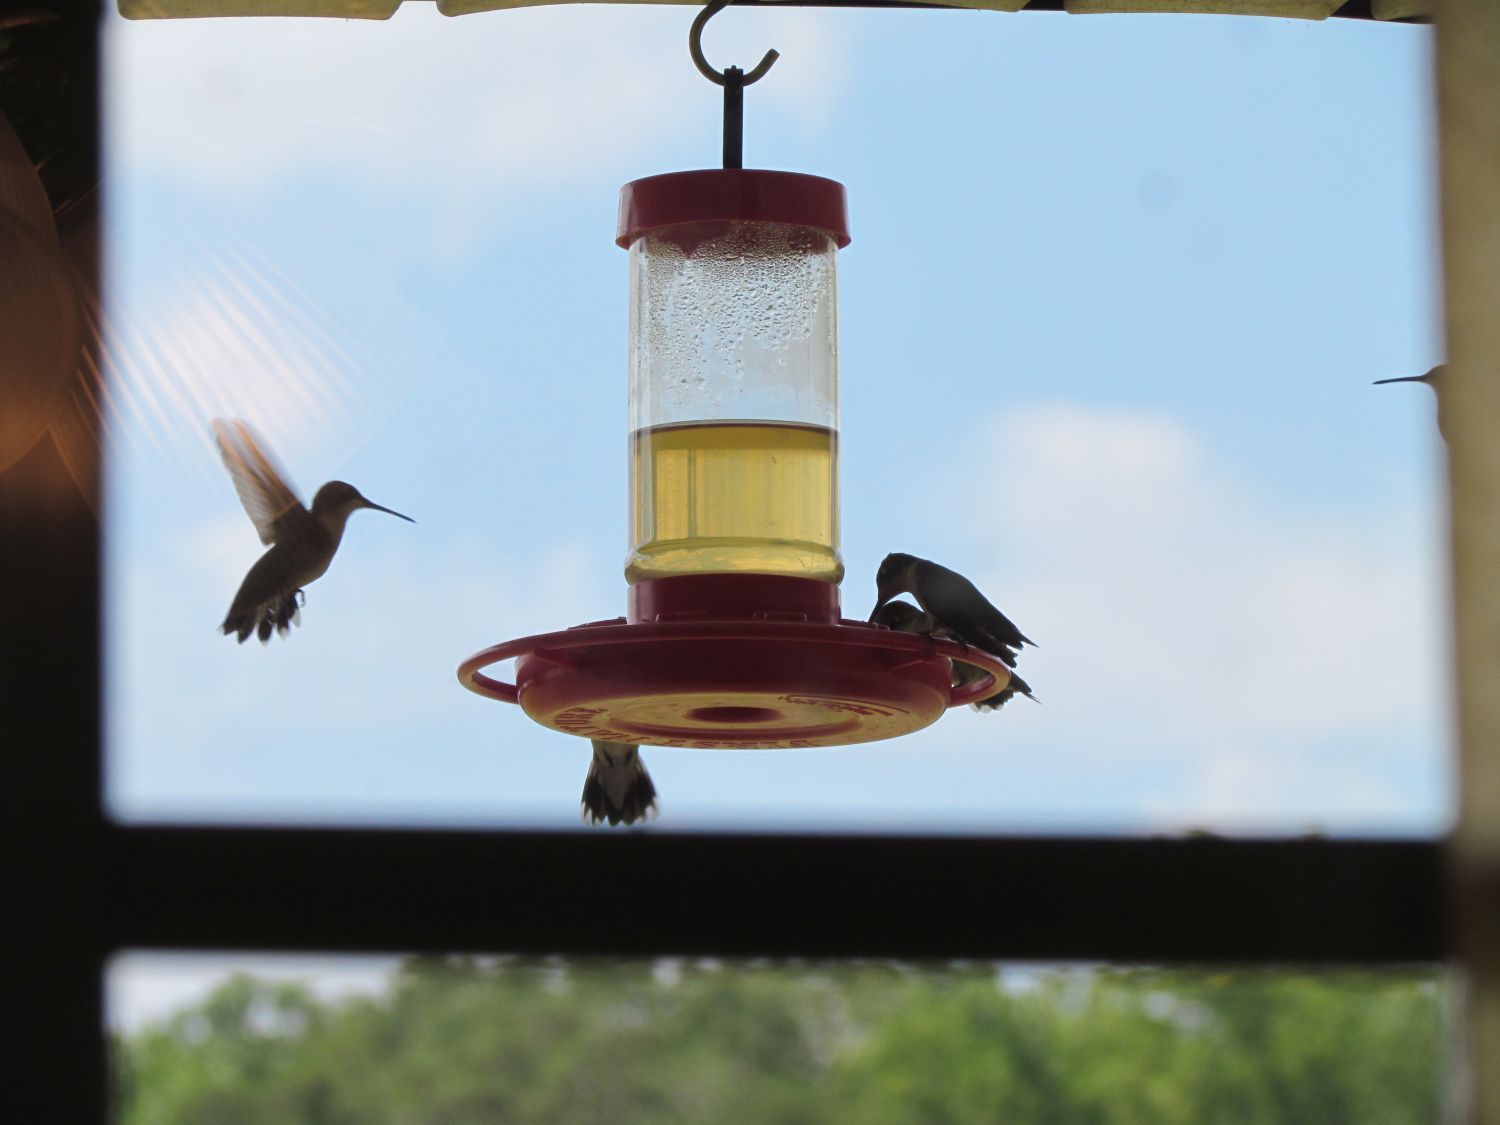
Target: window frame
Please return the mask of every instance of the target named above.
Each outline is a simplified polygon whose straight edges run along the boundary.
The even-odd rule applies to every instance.
[[[7,773],[0,795],[0,849],[7,910],[0,932],[0,1120],[104,1121],[108,1089],[102,977],[109,958],[122,950],[332,952],[502,951],[633,956],[686,955],[1302,965],[1432,964],[1452,957],[1444,841],[1432,839],[1252,839],[1099,837],[923,837],[556,833],[127,825],[110,821],[103,806],[100,532],[95,514],[82,499],[48,438],[0,478],[0,588],[8,592],[0,657],[0,741]],[[97,24],[86,30],[97,58]]]

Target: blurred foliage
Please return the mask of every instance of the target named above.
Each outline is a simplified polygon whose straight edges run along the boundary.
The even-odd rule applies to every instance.
[[[493,1125],[500,1122],[596,1123],[747,1122],[877,1125],[937,1122],[1100,1123],[1429,1124],[1441,1119],[1443,992],[1437,973],[1290,973],[1077,969],[1037,970],[861,964],[552,961],[516,959],[421,958],[405,963],[383,996],[321,1001],[302,985],[232,978],[200,1005],[115,1043],[118,1118],[127,1125]]]

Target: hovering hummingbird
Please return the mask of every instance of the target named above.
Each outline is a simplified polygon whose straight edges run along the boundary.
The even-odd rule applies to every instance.
[[[1372,385],[1381,385],[1404,382],[1418,382],[1430,386],[1439,400],[1438,423],[1440,434],[1442,434],[1442,408],[1441,403],[1442,393],[1440,388],[1446,365],[1437,365],[1422,375],[1375,380]]]
[[[877,607],[871,617],[873,623],[884,625],[894,631],[930,636],[939,635],[939,625],[932,615],[902,600],[894,600]],[[991,695],[970,704],[973,709],[983,712],[998,710],[1017,693],[1037,702],[1028,684],[1018,675],[1012,672],[1007,686]],[[989,674],[975,665],[956,660],[953,664],[952,688],[960,688],[975,682]]]
[[[656,792],[636,745],[592,739],[593,755],[582,793],[581,814],[586,823],[597,825],[607,820],[610,825],[631,824],[654,817],[657,813]]]
[[[327,570],[339,546],[346,521],[353,512],[362,508],[375,509],[414,523],[411,518],[367,500],[353,486],[341,481],[326,482],[315,495],[311,510],[304,506],[272,457],[263,438],[243,421],[215,419],[212,425],[219,451],[242,503],[268,549],[246,574],[220,629],[226,635],[234,633],[242,644],[253,631],[264,644],[274,631],[284,635],[300,620],[300,603],[305,600],[302,588],[323,575]]]
[[[921,607],[936,623],[931,635],[953,637],[961,642],[994,654],[1014,669],[1017,653],[1023,644],[1035,644],[985,598],[967,578],[941,565],[903,553],[891,553],[883,560],[876,575],[878,600],[870,619],[896,595],[904,592],[913,594]]]

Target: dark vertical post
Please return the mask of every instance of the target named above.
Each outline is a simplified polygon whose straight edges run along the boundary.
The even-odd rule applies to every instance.
[[[97,497],[98,435],[87,422],[66,426],[67,397],[83,391],[75,384],[33,426],[0,478],[0,797],[0,1122],[102,1122],[106,1106],[106,1059],[99,974],[104,947],[99,893],[100,785],[99,528],[91,498]],[[36,23],[16,45],[17,66],[41,86],[49,111],[44,119],[25,111],[37,100],[18,95],[0,109],[21,125],[37,161],[45,144],[56,148],[43,180],[56,207],[91,187],[97,173],[95,129],[98,29],[96,5],[51,5],[60,17]],[[7,369],[0,381],[0,416],[23,417],[47,399],[21,383],[26,373]],[[92,290],[93,254],[73,262]]]
[[[723,168],[728,169],[743,169],[743,103],[744,73],[740,68],[731,66],[724,71]]]
[[[1464,1064],[1470,1102],[1463,1120],[1476,1123],[1500,1122],[1500,697],[1495,690],[1500,658],[1500,450],[1494,422],[1500,415],[1500,321],[1494,312],[1500,295],[1500,137],[1495,108],[1500,92],[1500,5],[1444,1],[1437,7],[1436,64],[1447,362],[1438,400],[1448,452],[1453,576],[1452,598],[1458,725],[1458,816],[1449,853],[1456,911],[1456,946],[1464,976],[1466,1055]]]
[[[0,477],[0,588],[7,591],[0,634],[0,770],[0,892],[5,895],[0,924],[0,1068],[0,1121],[102,1121],[105,1063],[100,993],[101,925],[98,915],[99,767],[97,524],[49,434]]]

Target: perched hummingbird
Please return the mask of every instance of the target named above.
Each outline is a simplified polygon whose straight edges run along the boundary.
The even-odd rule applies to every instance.
[[[268,641],[273,630],[283,635],[300,619],[299,602],[305,600],[301,588],[325,574],[339,546],[346,521],[353,512],[362,508],[375,509],[415,523],[411,518],[367,500],[353,486],[341,481],[329,481],[316,492],[310,512],[301,502],[274,461],[263,438],[243,421],[215,419],[212,425],[219,451],[244,507],[269,550],[248,570],[220,629],[226,635],[235,633],[241,644],[254,632],[263,644]]]
[[[995,655],[1014,669],[1017,652],[1023,644],[1035,644],[985,598],[967,578],[941,565],[903,553],[891,553],[882,561],[876,576],[878,600],[870,620],[896,595],[904,592],[913,594],[921,608],[936,622],[931,635],[951,637]]]
[[[930,636],[938,635],[939,624],[932,615],[902,600],[894,600],[877,607],[870,620],[894,631]],[[969,704],[974,710],[985,712],[998,710],[1018,692],[1037,703],[1028,683],[1012,671],[1008,685],[996,693]],[[989,674],[975,665],[956,660],[953,664],[952,688],[959,688],[975,682]]]
[[[657,814],[656,792],[636,745],[592,739],[593,756],[582,793],[581,814],[586,823],[597,825],[607,820],[611,826],[623,823],[628,826],[653,817]]]
[[[1438,425],[1442,435],[1442,409],[1441,402],[1442,394],[1440,386],[1445,369],[1445,365],[1437,365],[1422,375],[1375,380],[1372,385],[1380,385],[1404,382],[1419,382],[1431,387],[1439,400],[1438,417]]]

